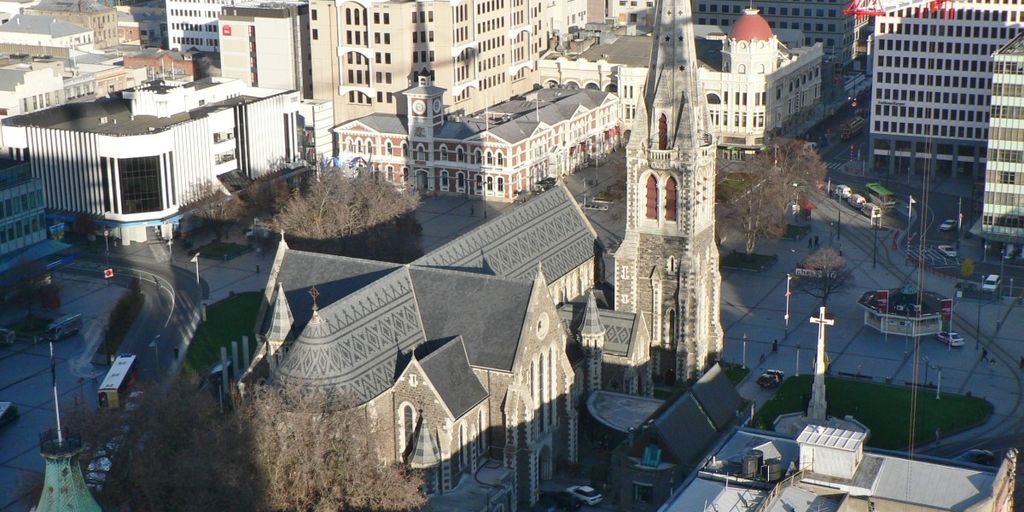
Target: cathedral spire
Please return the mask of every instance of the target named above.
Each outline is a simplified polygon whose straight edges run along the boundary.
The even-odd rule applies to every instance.
[[[580,334],[584,336],[602,336],[605,332],[605,328],[600,320],[600,316],[594,293],[592,290],[588,293],[588,299],[582,322],[581,323]]]
[[[697,77],[697,67],[699,63],[696,57],[691,4],[689,0],[658,0],[656,8],[657,18],[654,33],[654,42],[644,94],[644,100],[638,113],[631,143],[655,150],[675,150],[689,153],[706,144],[711,132],[707,128],[705,99]]]

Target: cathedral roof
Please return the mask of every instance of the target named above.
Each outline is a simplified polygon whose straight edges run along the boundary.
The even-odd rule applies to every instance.
[[[458,339],[423,357],[421,364],[437,365],[436,379],[456,379],[439,383],[439,388],[457,389],[466,396],[452,394],[443,399],[456,415],[480,395],[467,376],[445,375],[453,367],[481,367],[508,371],[513,368],[533,290],[593,258],[596,235],[574,201],[560,186],[548,192],[474,230],[409,265],[402,265],[293,250],[285,251],[277,274],[284,300],[274,302],[290,309],[293,319],[291,331],[298,334],[285,352],[275,376],[281,384],[316,388],[346,393],[362,404],[389,389],[417,347],[436,345],[428,340]],[[318,309],[314,314],[312,289],[315,285]],[[535,281],[541,266],[547,281]],[[465,365],[458,360],[457,353],[464,353]]]
[[[743,400],[740,396],[720,365],[716,364],[707,371],[694,385],[691,391],[718,430],[723,429],[735,419],[736,412],[742,405]]]
[[[431,384],[455,419],[462,417],[474,406],[486,399],[487,393],[474,373],[469,364],[467,352],[461,336],[457,336],[421,359],[419,363]]]
[[[622,357],[628,356],[635,342],[641,327],[640,316],[631,313],[598,308],[599,316],[599,321],[604,330],[603,352],[610,355]],[[571,331],[581,333],[584,326],[587,307],[586,303],[578,302],[570,302],[559,307],[559,314]]]
[[[532,280],[537,263],[543,261],[544,274],[549,284],[593,257],[597,235],[584,216],[575,201],[564,187],[558,186],[502,215],[496,219],[476,228],[413,262],[413,265],[462,270],[522,280]]]
[[[730,35],[731,39],[743,41],[770,40],[773,36],[773,32],[767,21],[759,14],[758,9],[744,9],[744,15],[739,18],[733,25]]]
[[[416,433],[414,448],[409,458],[409,463],[412,468],[417,469],[428,468],[439,464],[441,460],[440,452],[437,441],[432,429],[425,422],[421,420],[420,427]]]
[[[287,339],[293,324],[293,320],[286,293],[283,286],[279,281],[274,300],[270,326],[266,333],[268,339],[276,341],[283,341]]]
[[[588,294],[587,304],[580,329],[581,335],[604,335],[605,329],[600,320],[600,314],[593,291]]]

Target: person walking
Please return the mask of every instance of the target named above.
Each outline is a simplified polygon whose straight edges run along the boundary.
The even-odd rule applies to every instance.
[[[808,249],[811,249],[813,246],[814,239],[813,237],[809,237],[807,247],[808,245]]]
[[[777,353],[778,349],[778,341],[777,339],[773,339],[772,344],[772,351],[773,353]],[[1022,368],[1024,368],[1024,356],[1022,356]]]

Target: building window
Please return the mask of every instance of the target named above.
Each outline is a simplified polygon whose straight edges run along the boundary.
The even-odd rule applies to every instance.
[[[128,214],[156,211],[162,210],[161,198],[162,194],[160,171],[159,156],[118,159],[118,165],[121,188],[122,214]]]
[[[666,184],[665,205],[665,220],[675,222],[677,217],[677,197],[676,180],[670,176]]]
[[[411,445],[413,437],[415,425],[415,412],[411,405],[406,404],[402,409],[402,423],[403,445],[403,453],[407,453],[412,449]]]
[[[653,485],[641,483],[633,482],[633,503],[652,504],[653,502]]]
[[[658,189],[656,179],[652,174],[648,178],[646,186],[646,218],[651,219],[657,219],[658,201]]]

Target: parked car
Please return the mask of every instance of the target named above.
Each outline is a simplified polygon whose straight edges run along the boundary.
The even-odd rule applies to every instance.
[[[859,210],[868,202],[862,195],[858,194],[853,194],[846,198],[848,203],[851,207]]]
[[[958,254],[954,246],[948,245],[937,245],[937,250],[947,257],[952,258],[956,258]]]
[[[13,345],[15,341],[16,334],[14,330],[0,328],[0,345]]]
[[[582,507],[583,503],[581,500],[574,495],[566,491],[559,492],[541,492],[541,500],[547,503],[554,504],[558,510],[567,510],[569,511],[576,510]]]
[[[955,229],[957,224],[956,220],[952,219],[948,219],[944,221],[939,225],[939,231],[946,232],[951,231]]]
[[[989,274],[984,280],[982,284],[982,290],[986,292],[995,292],[998,288],[1000,284],[1001,279],[999,275],[993,274]]]
[[[601,211],[607,211],[609,208],[607,204],[597,204],[593,202],[586,203],[581,207],[584,209],[594,210]]]
[[[953,347],[961,347],[965,345],[964,339],[959,333],[952,331],[947,332],[940,332],[936,334],[936,338],[940,341]]]
[[[972,449],[962,453],[953,460],[956,460],[975,464],[988,465],[995,465],[996,461],[996,458],[994,453],[988,450],[980,449]]]
[[[602,494],[598,492],[590,486],[580,485],[571,486],[566,489],[567,492],[584,503],[591,506],[596,505],[602,502],[603,498]]]
[[[834,187],[834,192],[837,197],[841,199],[846,199],[850,197],[853,193],[852,189],[849,186],[840,184]]]
[[[769,369],[762,373],[757,380],[757,384],[764,389],[769,389],[777,387],[781,384],[785,377],[784,372],[773,369]]]
[[[2,426],[15,421],[19,415],[17,407],[10,402],[0,402],[0,426]]]

